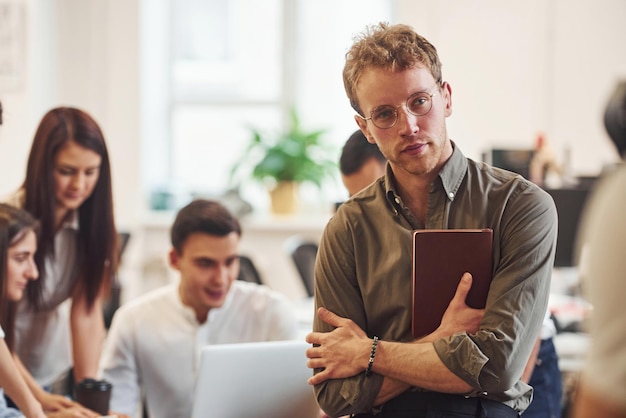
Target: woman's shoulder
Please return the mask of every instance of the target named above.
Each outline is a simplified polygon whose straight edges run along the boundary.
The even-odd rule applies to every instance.
[[[8,195],[3,196],[0,198],[0,202],[6,203],[6,204],[20,208],[24,207],[25,190],[20,188],[20,189]]]

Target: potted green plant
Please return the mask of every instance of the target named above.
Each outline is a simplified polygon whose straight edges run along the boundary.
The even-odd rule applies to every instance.
[[[275,134],[266,134],[254,128],[251,129],[252,136],[242,158],[233,167],[231,171],[231,183],[237,177],[241,178],[242,172],[248,169],[248,174],[251,178],[268,186],[274,213],[290,213],[296,210],[299,185],[304,182],[309,182],[321,188],[323,180],[334,175],[337,170],[336,163],[328,157],[333,149],[321,141],[325,130],[306,131],[302,127],[297,112],[293,107],[290,111],[290,123],[285,131]]]

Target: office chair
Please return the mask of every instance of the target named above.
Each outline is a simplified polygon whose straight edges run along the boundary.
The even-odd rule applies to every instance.
[[[319,244],[311,240],[302,238],[298,236],[293,236],[288,239],[285,244],[288,253],[291,257],[295,265],[302,280],[308,296],[311,297],[314,295],[314,268]]]
[[[244,255],[240,255],[240,270],[238,280],[242,280],[259,284],[263,284],[260,274],[254,264],[251,258]]]

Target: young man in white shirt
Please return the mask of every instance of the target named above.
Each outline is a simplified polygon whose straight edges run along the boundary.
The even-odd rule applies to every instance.
[[[140,401],[146,408],[150,418],[189,417],[191,413],[200,351],[203,345],[292,339],[297,337],[297,323],[289,301],[282,295],[264,286],[238,280],[239,266],[238,247],[241,235],[240,223],[220,203],[204,200],[196,200],[180,210],[171,229],[172,248],[169,254],[170,265],[180,272],[180,282],[157,289],[126,304],[117,311],[112,322],[102,359],[102,377],[113,384],[111,409],[131,415],[136,414]]]

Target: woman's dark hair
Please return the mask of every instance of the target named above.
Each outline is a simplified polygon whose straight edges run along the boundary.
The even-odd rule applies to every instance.
[[[6,204],[0,203],[0,324],[5,332],[5,341],[11,351],[13,351],[14,345],[14,326],[17,303],[8,299],[7,292],[8,270],[8,254],[9,248],[22,240],[28,231],[38,232],[38,223],[30,214],[25,211]]]
[[[221,204],[210,200],[198,199],[193,201],[179,211],[171,229],[171,243],[176,252],[181,254],[185,243],[187,239],[191,234],[198,233],[203,233],[223,237],[233,232],[241,236],[241,229],[239,221]]]
[[[110,163],[107,149],[102,131],[92,117],[82,110],[69,107],[60,107],[51,110],[42,118],[35,135],[28,160],[26,177],[23,185],[24,193],[24,208],[40,221],[41,229],[36,256],[36,262],[39,269],[39,279],[27,288],[27,295],[30,302],[36,306],[40,306],[42,291],[47,273],[44,268],[44,258],[55,254],[54,237],[56,232],[55,217],[56,196],[53,172],[57,153],[70,141],[98,154],[101,158],[98,180],[91,195],[83,202],[78,211],[79,228],[77,249],[78,279],[76,286],[82,286],[89,308],[91,308],[101,288],[108,283],[117,268],[117,237],[114,219]]]

